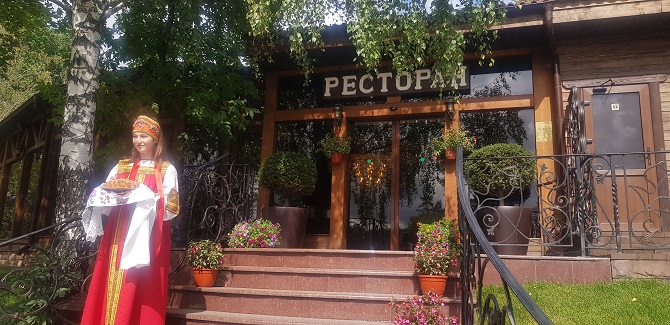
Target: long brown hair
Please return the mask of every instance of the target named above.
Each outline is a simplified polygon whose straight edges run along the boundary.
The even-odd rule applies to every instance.
[[[160,167],[165,159],[164,145],[163,134],[162,129],[158,135],[158,139],[154,149],[154,153],[152,159],[155,165]],[[133,146],[131,153],[131,158],[133,162],[141,159],[141,156],[138,150]]]

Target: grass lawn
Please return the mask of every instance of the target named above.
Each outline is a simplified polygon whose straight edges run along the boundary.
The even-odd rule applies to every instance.
[[[542,283],[523,286],[553,323],[558,325],[585,324],[670,324],[670,283],[658,280],[626,280],[607,284],[573,285]],[[537,324],[512,294],[514,310],[518,325]],[[502,287],[486,287],[484,293],[495,293],[498,298],[499,303],[504,303],[504,295]]]

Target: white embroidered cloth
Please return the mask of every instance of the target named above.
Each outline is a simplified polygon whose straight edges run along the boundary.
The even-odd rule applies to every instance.
[[[130,220],[127,235],[125,239],[120,264],[120,270],[149,265],[150,261],[150,237],[156,217],[156,205],[158,198],[156,194],[142,183],[136,190],[122,192],[114,192],[103,189],[101,185],[95,188],[88,198],[86,207],[82,215],[82,221],[87,241],[95,241],[97,237],[103,235],[102,215],[109,215],[112,207],[135,203],[135,208]]]

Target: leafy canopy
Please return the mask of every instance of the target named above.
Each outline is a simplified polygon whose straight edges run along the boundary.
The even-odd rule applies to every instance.
[[[346,22],[351,41],[356,49],[357,61],[371,70],[376,70],[382,60],[390,59],[396,71],[411,71],[426,64],[426,59],[434,59],[434,69],[447,80],[451,80],[456,74],[458,67],[462,64],[466,48],[482,54],[482,59],[490,52],[491,42],[497,38],[497,31],[489,31],[490,27],[501,22],[505,16],[505,8],[500,6],[500,2],[493,0],[471,0],[457,1],[435,0],[429,1],[405,0],[247,0],[249,7],[247,17],[250,23],[252,39],[258,44],[266,45],[256,58],[260,60],[270,59],[270,50],[287,42],[291,55],[307,76],[311,70],[312,62],[307,49],[322,46],[321,32],[335,21]]]
[[[163,117],[186,121],[186,128],[180,136],[182,151],[180,155],[186,162],[191,163],[198,159],[207,160],[212,156],[220,155],[221,144],[227,139],[234,137],[258,111],[253,107],[257,105],[258,96],[256,88],[246,75],[246,68],[239,59],[244,50],[243,38],[249,30],[245,16],[246,4],[244,0],[219,1],[209,0],[179,0],[166,2],[162,0],[129,1],[104,41],[110,46],[104,57],[97,116],[100,135],[113,137],[119,130],[127,127],[134,116],[143,113],[139,109],[154,110]],[[127,153],[127,138],[103,146],[109,151],[101,154],[106,157],[118,157],[119,153]]]

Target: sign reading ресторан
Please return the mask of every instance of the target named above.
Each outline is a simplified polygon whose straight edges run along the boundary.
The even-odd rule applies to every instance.
[[[332,76],[325,76],[323,83],[324,88],[323,97],[327,99],[336,98],[356,97],[382,95],[391,95],[440,91],[441,90],[460,89],[458,90],[469,89],[469,73],[466,66],[461,66],[456,77],[449,82],[445,82],[441,74],[430,69],[417,69],[413,73],[405,72],[399,74],[395,72],[380,72],[375,75],[363,73]]]

